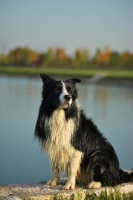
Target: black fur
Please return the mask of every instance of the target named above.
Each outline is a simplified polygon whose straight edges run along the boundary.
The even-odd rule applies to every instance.
[[[100,181],[103,185],[110,186],[114,186],[121,183],[126,182],[133,182],[133,171],[130,174],[119,169],[119,162],[117,156],[113,147],[98,129],[91,119],[87,118],[82,110],[78,111],[76,100],[78,97],[77,91],[75,87],[75,83],[81,81],[78,79],[72,79],[66,81],[67,89],[70,93],[72,97],[72,105],[68,109],[64,109],[66,120],[73,118],[76,124],[78,123],[74,134],[70,141],[74,148],[82,152],[84,156],[81,163],[81,172],[84,171],[84,173],[90,175],[90,181],[94,180],[95,181]],[[42,102],[40,108],[38,117],[35,129],[35,137],[41,140],[45,143],[49,135],[48,129],[44,125],[46,117],[50,117],[54,110],[58,108],[59,104],[59,100],[58,97],[61,92],[60,81],[57,81],[46,75],[42,74],[41,73],[41,77],[44,83],[42,93]],[[79,115],[80,112],[80,117]]]

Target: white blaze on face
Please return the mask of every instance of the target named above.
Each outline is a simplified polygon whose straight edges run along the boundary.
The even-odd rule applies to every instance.
[[[64,99],[65,95],[69,95],[69,93],[68,93],[64,82],[62,82],[62,92],[59,97],[59,99],[61,103],[62,106],[63,104],[63,107],[67,107],[66,108],[70,106],[72,104],[72,100],[71,98],[68,102],[65,98]]]

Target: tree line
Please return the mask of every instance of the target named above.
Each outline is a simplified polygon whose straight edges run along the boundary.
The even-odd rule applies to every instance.
[[[41,53],[31,49],[32,48],[24,47],[26,48],[19,47],[12,50],[6,55],[2,54],[0,54],[0,66],[4,66],[35,67],[82,67],[93,68],[97,67],[112,68],[126,68],[133,69],[133,53],[126,51],[122,53],[119,53],[115,51],[111,51],[106,45],[102,50],[99,48],[95,50],[94,56],[90,56],[90,52],[88,48],[80,49],[76,49],[73,56],[69,56],[66,52],[64,48],[48,48],[46,52],[41,52]]]

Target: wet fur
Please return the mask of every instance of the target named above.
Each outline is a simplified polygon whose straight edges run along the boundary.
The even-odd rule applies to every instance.
[[[42,143],[42,147],[44,151],[48,154],[52,163],[52,166],[56,167],[57,165],[59,169],[60,170],[65,173],[67,170],[68,172],[68,163],[72,161],[70,160],[79,152],[71,145],[70,141],[72,136],[75,131],[75,124],[73,119],[68,119],[68,121],[66,122],[64,110],[62,110],[58,109],[54,111],[50,119],[46,118],[45,123],[45,127],[48,127],[50,134],[50,136],[45,144]]]
[[[91,119],[88,119],[85,115],[83,111],[80,107],[77,100],[78,96],[77,91],[75,87],[76,82],[80,82],[79,79],[71,79],[64,82],[63,85],[65,84],[69,94],[71,95],[72,100],[72,104],[68,108],[60,106],[59,97],[62,93],[61,89],[57,91],[57,88],[61,87],[61,81],[56,81],[50,77],[44,74],[40,74],[43,81],[42,100],[35,129],[35,136],[39,141],[44,152],[48,154],[51,161],[52,166],[53,178],[49,185],[53,186],[57,184],[59,177],[59,171],[68,172],[68,180],[66,184],[65,189],[74,189],[75,185],[75,176],[78,182],[86,184],[90,188],[94,188],[106,185],[107,186],[114,186],[121,183],[126,182],[133,182],[133,172],[129,174],[119,169],[119,162],[117,156],[113,147],[98,129]]]

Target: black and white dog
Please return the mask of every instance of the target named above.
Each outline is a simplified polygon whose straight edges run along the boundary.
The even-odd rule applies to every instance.
[[[40,74],[43,82],[42,96],[42,100],[35,129],[35,136],[39,141],[43,151],[47,153],[51,161],[53,177],[51,181],[47,182],[51,186],[55,186],[59,179],[59,172],[61,171],[68,174],[68,179],[63,189],[74,189],[76,180],[80,183],[86,184],[88,188],[98,188],[102,186],[114,186],[123,182],[133,182],[133,171],[130,174],[119,169],[119,162],[116,154],[113,147],[111,145],[98,129],[94,123],[89,119],[88,120],[83,111],[80,107],[78,101],[78,95],[74,84],[81,82],[80,79],[74,78],[64,81],[57,81],[49,76],[44,74]]]

